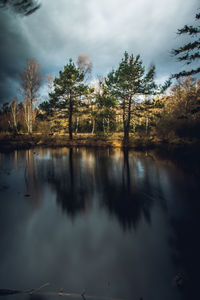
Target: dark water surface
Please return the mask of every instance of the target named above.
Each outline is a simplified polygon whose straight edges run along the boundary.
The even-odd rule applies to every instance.
[[[24,290],[38,287],[47,282],[49,286],[42,289],[41,292],[57,292],[61,287],[65,292],[81,294],[86,289],[85,299],[89,295],[121,298],[125,300],[165,300],[200,299],[199,285],[200,277],[200,247],[199,242],[200,230],[200,193],[199,178],[191,173],[187,173],[168,160],[162,161],[147,153],[125,152],[118,150],[71,149],[62,148],[60,149],[38,149],[14,152],[0,155],[0,289],[13,289]],[[0,297],[0,299],[35,299],[40,300],[61,298],[47,295],[15,295]],[[183,281],[180,287],[175,284],[174,276],[180,276]]]

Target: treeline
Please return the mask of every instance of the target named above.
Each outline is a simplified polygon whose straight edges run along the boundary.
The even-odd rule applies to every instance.
[[[84,86],[85,92],[76,97],[73,101],[71,116],[70,115],[70,104],[68,98],[61,101],[61,98],[57,99],[54,89],[50,93],[49,100],[42,103],[35,108],[35,99],[32,104],[33,108],[31,113],[31,103],[26,100],[19,104],[16,97],[9,103],[3,104],[0,111],[0,131],[20,134],[34,132],[32,133],[60,134],[69,133],[69,120],[71,123],[71,134],[85,133],[99,135],[111,135],[116,132],[125,134],[124,132],[126,124],[126,114],[130,114],[129,132],[134,136],[145,137],[156,137],[166,141],[177,137],[186,138],[200,138],[200,80],[195,80],[190,77],[177,81],[170,89],[166,95],[146,95],[141,98],[137,94],[132,100],[129,111],[128,97],[125,103],[118,98],[111,95],[105,82],[106,78],[102,78],[93,87],[89,87],[88,90]],[[51,84],[53,88],[53,79]],[[32,123],[32,128],[29,124]]]

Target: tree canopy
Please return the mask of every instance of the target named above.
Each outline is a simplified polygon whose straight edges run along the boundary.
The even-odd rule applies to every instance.
[[[75,107],[82,96],[87,94],[88,90],[88,86],[83,83],[85,75],[85,72],[83,71],[74,64],[70,58],[68,65],[64,66],[64,71],[59,71],[59,77],[54,79],[54,91],[49,94],[50,98],[48,109],[50,105],[50,107],[66,109],[68,116],[68,122],[69,134],[71,140],[73,137],[73,128],[72,119]]]
[[[129,137],[130,125],[132,106],[134,101],[134,97],[139,94],[151,94],[155,92],[156,86],[154,81],[155,71],[155,66],[151,66],[148,72],[145,75],[145,68],[139,54],[135,57],[125,52],[123,57],[117,69],[110,72],[107,77],[106,82],[111,94],[117,98],[121,105],[123,112],[124,141],[127,144]]]

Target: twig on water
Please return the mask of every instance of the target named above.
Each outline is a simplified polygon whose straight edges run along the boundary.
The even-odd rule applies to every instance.
[[[48,281],[47,283],[43,284],[43,285],[36,289],[34,289],[30,291],[29,292],[30,295],[37,292],[43,288],[49,285]]]
[[[81,298],[82,296],[83,300],[86,300],[85,295],[86,291],[84,289],[82,293],[81,294]]]
[[[105,297],[101,296],[97,296],[87,295],[87,298],[85,295],[86,291],[84,290],[81,294],[75,293],[67,293],[63,292],[63,288],[62,290],[61,288],[59,292],[39,292],[41,289],[49,285],[49,283],[46,283],[36,289],[22,290],[23,291],[19,290],[4,289],[0,289],[0,296],[3,296],[17,294],[21,293],[22,294],[27,294],[32,295],[32,294],[40,296],[60,296],[74,298],[79,299],[81,296],[82,300],[124,300],[126,299],[119,298]]]

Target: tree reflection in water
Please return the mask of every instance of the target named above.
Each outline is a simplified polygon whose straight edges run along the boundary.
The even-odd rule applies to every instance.
[[[52,151],[48,159],[39,160],[37,164],[29,160],[28,169],[31,168],[28,173],[29,177],[33,174],[32,178],[29,178],[28,182],[35,182],[35,186],[42,185],[48,183],[56,194],[56,198],[57,202],[68,215],[73,218],[80,213],[88,213],[95,201],[102,207],[104,207],[110,214],[115,216],[124,230],[134,228],[136,228],[142,216],[150,225],[151,221],[151,209],[155,198],[162,199],[162,191],[159,185],[159,177],[152,181],[153,177],[157,176],[156,169],[153,170],[154,175],[152,175],[151,164],[143,157],[130,156],[128,150],[121,151],[105,150],[98,150],[94,151],[84,149],[80,150],[71,148],[64,151]],[[32,169],[37,167],[37,171]]]
[[[121,180],[108,176],[109,169],[106,169],[103,175],[101,184],[103,189],[102,204],[108,209],[109,213],[115,215],[122,226],[124,230],[127,229],[136,228],[138,223],[143,215],[145,219],[149,224],[151,220],[150,210],[152,206],[153,202],[153,198],[151,197],[151,193],[150,186],[148,180],[148,173],[146,169],[144,171],[144,177],[140,185],[133,181],[132,180],[132,173],[137,172],[136,168],[130,170],[129,159],[129,153],[126,149],[123,152],[123,164],[121,172]]]
[[[49,180],[52,185],[56,191],[57,195],[57,201],[59,205],[61,205],[63,211],[67,213],[69,216],[74,217],[80,212],[84,212],[90,204],[90,187],[83,181],[81,185],[82,175],[78,165],[74,160],[74,155],[73,150],[74,149],[70,148],[68,154],[68,162],[64,165],[59,165],[60,172],[56,172]]]

